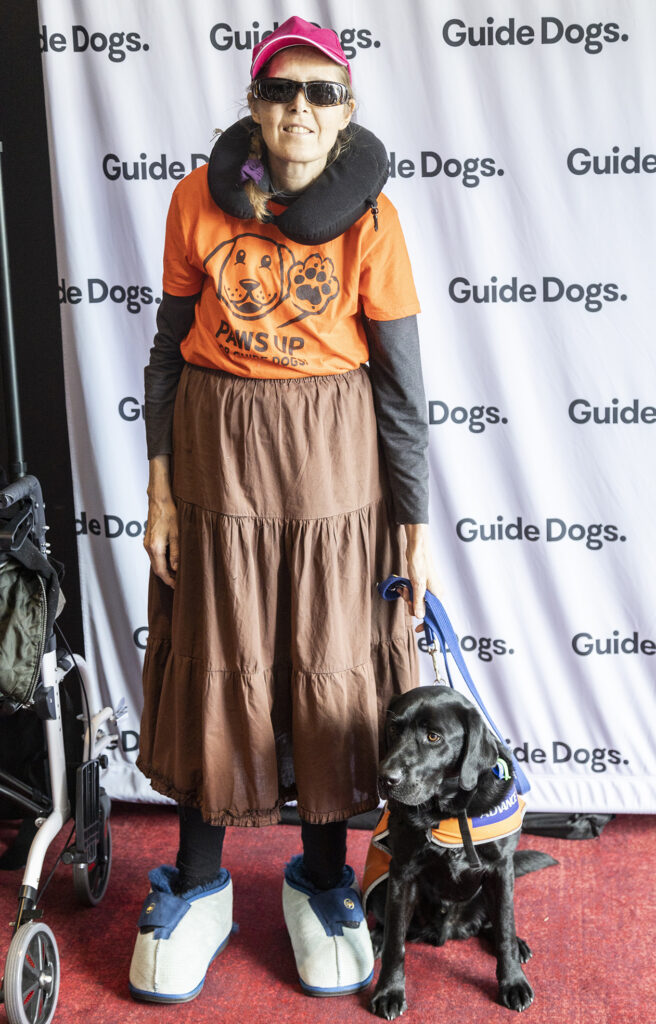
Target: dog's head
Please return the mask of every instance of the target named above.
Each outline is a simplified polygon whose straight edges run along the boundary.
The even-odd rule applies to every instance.
[[[443,686],[428,686],[417,688],[393,699],[388,709],[386,723],[386,754],[379,767],[379,788],[383,796],[403,804],[418,805],[433,799],[453,795],[458,789],[468,792],[475,790],[480,774],[494,766],[505,748],[488,727],[478,709],[457,691]]]
[[[245,233],[221,244],[205,262],[213,260],[217,279],[217,295],[233,313],[245,320],[256,320],[275,309],[287,296],[289,289],[288,274],[295,261],[293,254],[287,247],[266,237]]]

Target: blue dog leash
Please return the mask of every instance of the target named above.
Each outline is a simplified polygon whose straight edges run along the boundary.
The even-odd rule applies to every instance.
[[[434,594],[427,589],[424,596],[425,604],[424,633],[429,647],[434,645],[436,638],[442,653],[450,686],[454,688],[447,657],[447,653],[451,654],[456,665],[476,702],[490,726],[501,741],[505,745],[502,735],[490,716],[468,670],[454,629],[442,604]],[[381,597],[389,601],[394,600],[401,596],[401,589],[406,588],[412,600],[412,586],[409,579],[392,575],[377,585]],[[518,793],[523,794],[530,790],[530,785],[515,757],[511,754],[512,762]]]

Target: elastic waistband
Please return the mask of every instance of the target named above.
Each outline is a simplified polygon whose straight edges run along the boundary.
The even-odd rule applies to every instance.
[[[312,383],[334,381],[342,381],[362,375],[369,376],[368,365],[363,364],[351,370],[338,373],[296,377],[290,378],[253,377],[234,374],[224,370],[186,362],[185,368],[228,380],[255,384],[288,385],[301,385],[305,383]]]

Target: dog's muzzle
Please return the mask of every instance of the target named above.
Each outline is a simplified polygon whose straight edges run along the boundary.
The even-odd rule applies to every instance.
[[[378,790],[381,797],[385,798],[394,797],[394,791],[403,781],[403,777],[401,773],[390,772],[378,775]]]

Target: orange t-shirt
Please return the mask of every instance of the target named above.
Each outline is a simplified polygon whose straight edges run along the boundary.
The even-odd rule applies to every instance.
[[[188,296],[201,292],[191,329],[181,345],[182,356],[190,363],[224,370],[243,377],[282,378],[340,373],[356,368],[368,360],[369,352],[361,317],[362,311],[369,319],[386,321],[417,314],[419,307],[403,235],[395,208],[382,193],[378,198],[378,232],[370,210],[334,241],[316,245],[304,245],[289,241],[274,224],[240,220],[223,212],[210,197],[206,165],[188,174],[175,189],[167,218],[163,281],[164,291],[176,296]]]

